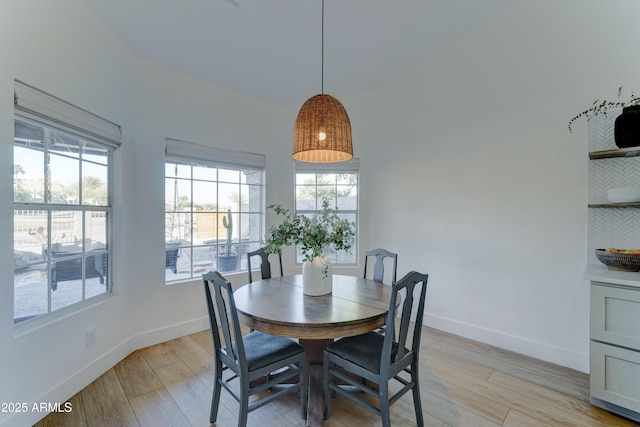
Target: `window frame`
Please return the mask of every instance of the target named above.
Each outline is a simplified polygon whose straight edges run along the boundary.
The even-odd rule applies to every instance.
[[[164,176],[165,200],[165,285],[171,285],[200,278],[202,273],[214,269],[229,274],[246,272],[246,253],[261,246],[265,230],[266,204],[266,157],[261,154],[226,149],[170,138],[165,139],[165,172]],[[174,190],[172,197],[174,201],[173,209],[169,209],[169,192],[167,184],[171,179],[177,187],[181,181],[184,189],[189,188],[188,199],[179,211],[177,199],[179,190]],[[197,183],[212,188],[216,196],[204,203],[195,201],[194,188]],[[168,230],[171,217],[184,211],[184,234],[175,235]],[[231,243],[232,254],[226,253],[226,236],[223,228],[226,223],[230,213],[234,228]],[[237,200],[229,205],[221,199],[223,194],[228,196],[233,185],[238,187]],[[236,266],[229,270],[219,268],[220,259],[230,254],[229,260]],[[175,166],[176,170],[171,176],[168,172],[169,165]],[[234,172],[238,173],[237,178],[224,178]],[[194,173],[194,168],[198,168],[199,178]],[[177,171],[178,166],[182,166],[182,172]],[[209,204],[209,210],[202,206]],[[191,170],[187,177],[186,169]],[[243,202],[245,195],[249,200]],[[186,257],[189,264],[185,267]],[[209,238],[203,238],[209,233]]]
[[[18,80],[14,80],[14,123],[13,162],[14,168],[13,195],[14,307],[14,325],[18,326],[33,318],[47,318],[59,312],[76,312],[100,297],[112,293],[113,253],[113,196],[114,152],[122,144],[121,127],[114,123]],[[18,200],[19,179],[16,170],[16,149],[27,150],[22,153],[34,157],[34,161],[40,162],[38,153],[42,153],[42,200],[34,199]],[[44,272],[46,279],[46,309],[37,303],[31,314],[23,313],[24,307],[18,306],[17,275],[26,271]],[[50,168],[57,163],[77,164],[77,179],[75,199],[54,199],[52,187],[55,182],[59,186],[60,166],[53,173]],[[97,178],[99,199],[90,199],[82,189],[86,178]],[[35,232],[29,231],[30,236],[23,236],[22,223],[16,223],[17,214],[24,220],[40,224]],[[42,243],[41,259],[23,255],[24,251],[35,244],[28,239]],[[73,230],[70,236],[61,235],[55,238],[53,221]],[[37,131],[33,141],[18,132],[29,129]],[[20,285],[32,285],[34,295],[40,292],[38,283],[26,281]],[[101,175],[107,182],[91,174],[102,169]],[[73,296],[60,294],[73,289]],[[99,279],[99,285],[88,280]]]
[[[322,210],[322,199],[316,195],[315,209],[299,209],[298,192],[298,188],[301,187],[298,183],[298,174],[334,175],[351,174],[355,175],[356,179],[355,187],[356,193],[354,201],[355,205],[355,209],[341,209],[337,199],[337,189],[338,185],[337,178],[335,183],[336,189],[336,198],[333,199],[330,205],[333,209],[337,205],[339,209],[338,215],[353,215],[355,224],[354,229],[355,236],[349,255],[353,259],[349,262],[340,262],[328,256],[333,265],[340,267],[354,267],[358,266],[359,226],[359,191],[360,187],[359,158],[353,158],[347,161],[332,163],[314,163],[298,161],[294,161],[294,209],[296,213],[306,215],[314,215]],[[303,256],[300,249],[295,247],[295,265],[300,267],[303,263]]]

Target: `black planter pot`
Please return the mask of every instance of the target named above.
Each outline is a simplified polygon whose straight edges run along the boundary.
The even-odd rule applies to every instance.
[[[614,137],[616,146],[620,148],[624,148],[640,146],[640,105],[624,107],[622,114],[616,118],[614,126]]]
[[[221,272],[233,271],[236,270],[237,260],[237,255],[232,255],[228,256],[224,255],[218,255],[218,270]]]

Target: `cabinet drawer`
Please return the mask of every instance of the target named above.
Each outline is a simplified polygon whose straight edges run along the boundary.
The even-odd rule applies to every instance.
[[[591,396],[636,412],[640,412],[640,352],[625,349],[597,342],[591,341],[590,380]]]
[[[604,285],[593,282],[591,286],[591,320],[590,324],[591,334],[591,339],[635,349],[640,351],[640,290]]]

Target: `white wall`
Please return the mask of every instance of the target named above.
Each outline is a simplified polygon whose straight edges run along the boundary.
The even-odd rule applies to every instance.
[[[2,184],[0,188],[0,232],[3,238],[0,256],[0,402],[63,401],[107,367],[110,349],[127,340],[125,335],[127,316],[117,316],[126,309],[123,291],[101,304],[65,318],[64,312],[58,313],[59,320],[53,324],[43,324],[30,331],[13,328],[13,272],[11,244],[12,230],[12,188],[11,184],[12,157],[13,107],[11,101],[14,78],[18,78],[123,125],[127,129],[130,125],[131,106],[130,87],[132,58],[109,31],[98,21],[82,1],[49,2],[45,1],[23,2],[15,1],[2,3],[0,32],[2,65],[0,69],[0,133]],[[0,424],[13,426],[30,425],[43,415],[32,412],[25,414],[0,413]],[[99,343],[89,351],[84,349],[84,332],[88,325],[97,326]],[[127,217],[130,211],[125,202],[131,193],[118,191],[116,210],[119,217]],[[116,179],[120,190],[126,173]],[[126,146],[119,154],[127,154],[131,150]],[[124,247],[121,241],[115,249],[120,250]],[[125,160],[125,171],[131,164]]]
[[[371,247],[384,246],[399,253],[399,276],[412,269],[430,273],[426,324],[583,371],[588,371],[589,283],[582,280],[586,247],[586,122],[579,122],[572,135],[567,132],[568,119],[588,107],[595,98],[615,97],[619,84],[640,90],[640,59],[636,53],[640,30],[635,20],[640,14],[638,1],[535,1],[524,1],[481,28],[456,41],[372,93],[349,99],[347,107],[353,121],[355,149],[362,162],[361,208],[367,223],[363,231]]]
[[[588,287],[582,278],[586,244],[586,125],[582,122],[570,136],[566,129],[567,120],[599,97],[612,96],[620,84],[640,89],[640,64],[635,45],[640,35],[635,20],[640,14],[640,3],[634,0],[526,0],[372,92],[341,98],[353,122],[355,155],[361,158],[361,250],[381,246],[399,253],[399,275],[413,269],[430,273],[427,324],[584,371],[588,369]],[[0,111],[0,190],[0,233],[6,241],[12,236],[11,185],[12,98],[13,78],[18,78],[122,125],[125,142],[117,154],[114,294],[76,314],[58,313],[54,321],[13,330],[12,250],[0,244],[0,402],[64,401],[136,348],[206,327],[200,282],[165,287],[163,267],[163,139],[171,137],[267,154],[267,202],[289,204],[292,198],[291,128],[299,105],[281,107],[207,83],[133,57],[102,24],[82,0],[4,1],[0,22],[0,98],[5,100]],[[0,415],[0,425],[31,425],[41,414]],[[89,325],[97,328],[97,345],[86,351],[83,334]]]
[[[115,156],[114,249],[113,293],[78,312],[63,309],[46,320],[38,319],[13,329],[13,268],[11,247],[0,245],[0,402],[58,402],[62,403],[135,349],[204,329],[208,325],[201,281],[171,286],[164,285],[164,138],[173,137],[230,148],[267,154],[268,169],[283,170],[282,176],[269,174],[269,183],[283,183],[287,166],[292,172],[292,160],[278,160],[271,149],[284,141],[289,145],[289,124],[283,125],[282,109],[253,97],[237,93],[135,58],[101,22],[82,0],[28,1],[3,2],[0,35],[2,65],[0,69],[0,98],[5,100],[0,111],[0,177],[5,184],[0,186],[0,232],[6,244],[12,237],[12,186],[13,80],[17,78],[122,125],[124,143]],[[0,413],[0,426],[30,426],[46,414],[30,413],[23,414]],[[280,189],[292,190],[292,186],[278,185],[268,189],[268,198],[292,197],[290,191],[283,196]],[[85,349],[85,330],[96,327],[97,345]],[[232,280],[242,284],[246,275],[239,275]]]

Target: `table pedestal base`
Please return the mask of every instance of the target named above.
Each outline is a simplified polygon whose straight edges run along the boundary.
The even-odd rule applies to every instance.
[[[309,389],[307,415],[307,421],[306,425],[309,427],[318,427],[322,426],[324,419],[324,406],[323,397],[322,374],[323,353],[325,348],[335,340],[332,339],[300,339],[299,342],[307,351],[309,377]]]

